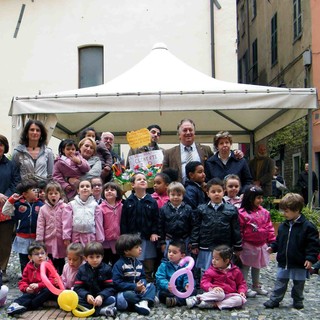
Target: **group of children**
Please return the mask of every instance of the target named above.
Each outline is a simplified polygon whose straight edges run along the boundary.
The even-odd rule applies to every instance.
[[[288,194],[280,201],[280,207],[284,212],[286,220],[279,229],[279,236],[275,237],[269,212],[262,207],[263,191],[260,187],[250,186],[239,198],[240,180],[236,175],[228,175],[224,181],[215,178],[205,183],[204,168],[200,162],[191,162],[186,165],[188,181],[185,186],[178,182],[170,182],[170,177],[164,173],[156,174],[153,194],[148,194],[146,177],[140,172],[131,177],[133,193],[123,202],[121,189],[111,181],[104,185],[102,191],[102,201],[93,196],[92,182],[85,180],[80,181],[77,187],[78,194],[67,205],[62,199],[63,192],[60,185],[51,181],[46,187],[44,203],[39,201],[34,190],[35,186],[29,181],[22,182],[17,189],[19,193],[10,197],[3,209],[3,213],[13,215],[18,224],[13,248],[19,255],[23,275],[19,286],[23,294],[8,309],[8,313],[12,314],[35,308],[51,297],[49,292],[38,300],[25,295],[36,295],[40,289],[45,289],[39,275],[39,265],[49,257],[63,278],[66,288],[73,288],[79,296],[79,304],[88,308],[95,306],[97,315],[114,316],[118,310],[132,310],[147,316],[157,297],[169,307],[183,305],[202,308],[229,308],[242,306],[248,297],[269,293],[259,284],[260,270],[269,263],[269,253],[276,251],[279,268],[275,289],[265,307],[273,308],[278,306],[286,291],[288,280],[293,279],[294,285],[292,295],[294,308],[303,308],[303,287],[312,263],[316,262],[319,251],[319,235],[317,229],[301,214],[303,199],[297,194]],[[190,298],[181,298],[173,294],[170,279],[173,273],[180,268],[179,263],[185,255],[192,255],[196,260],[195,268],[201,275],[198,281],[203,293],[197,295],[196,287]],[[176,288],[185,292],[189,286],[187,277],[183,275],[176,280]],[[247,280],[250,267],[252,278],[252,287],[248,289]],[[46,244],[33,247],[34,240],[41,241]],[[67,249],[68,264],[64,265]],[[82,247],[84,247],[84,263],[82,259]],[[101,179],[94,183],[102,185]],[[159,254],[163,259],[160,263]],[[34,272],[28,272],[32,267]]]

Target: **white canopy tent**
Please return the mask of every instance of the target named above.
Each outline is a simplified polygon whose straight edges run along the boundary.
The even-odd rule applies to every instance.
[[[150,53],[141,61],[131,69],[114,79],[103,85],[68,91],[34,96],[19,96],[13,98],[10,111],[13,119],[13,141],[27,119],[37,117],[48,123],[51,133],[60,138],[76,134],[87,126],[94,126],[97,131],[112,131],[116,137],[116,142],[125,143],[125,135],[127,131],[136,130],[154,123],[160,125],[163,131],[161,143],[177,143],[176,126],[182,118],[192,118],[196,124],[197,140],[203,142],[212,142],[213,135],[220,130],[227,130],[234,135],[234,142],[251,142],[260,140],[279,129],[308,114],[308,111],[317,108],[316,90],[312,88],[297,88],[293,89],[240,84],[222,81],[212,78],[190,67],[170,53],[164,44],[156,44]]]

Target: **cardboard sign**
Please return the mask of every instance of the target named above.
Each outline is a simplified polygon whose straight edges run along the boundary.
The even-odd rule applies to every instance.
[[[134,169],[135,166],[144,167],[158,165],[162,165],[163,159],[163,152],[160,150],[152,150],[154,151],[150,151],[130,156],[129,159],[130,169]]]
[[[143,128],[136,131],[127,132],[126,136],[129,146],[133,149],[139,148],[140,147],[149,145],[151,138],[149,130],[147,128]]]

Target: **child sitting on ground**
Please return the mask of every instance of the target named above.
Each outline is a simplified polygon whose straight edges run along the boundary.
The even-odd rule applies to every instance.
[[[37,184],[35,180],[27,179],[18,184],[16,188],[18,193],[14,193],[6,202],[1,212],[6,215],[13,216],[13,219],[16,223],[17,228],[16,231],[16,236],[13,243],[13,251],[19,253],[21,272],[21,274],[29,261],[28,254],[28,248],[32,242],[34,242],[36,238],[36,231],[38,214],[41,206],[43,206],[43,202],[38,199],[36,190]]]
[[[56,300],[57,298],[46,286],[42,279],[40,271],[40,267],[41,263],[46,261],[51,264],[53,263],[47,258],[46,248],[44,244],[39,242],[33,242],[28,249],[28,257],[30,261],[26,266],[23,272],[21,281],[19,281],[19,289],[23,294],[19,298],[15,299],[13,303],[8,307],[7,312],[9,315],[20,314],[28,310],[33,310],[37,309],[42,306],[46,301],[51,300]],[[47,272],[48,279],[54,286],[57,281],[51,274],[50,272]]]
[[[232,257],[232,252],[231,248],[225,245],[220,245],[213,250],[212,259],[212,264],[204,274],[201,281],[201,288],[205,292],[196,296],[192,296],[186,299],[187,306],[190,308],[196,306],[200,308],[219,308],[220,310],[230,308],[241,307],[246,302],[246,298],[245,294],[247,290],[247,286],[245,281],[239,268],[231,263]]]
[[[167,307],[170,307],[186,305],[186,299],[175,296],[172,292],[172,289],[169,283],[171,277],[177,270],[183,268],[179,266],[180,261],[185,257],[186,251],[186,246],[184,242],[178,240],[174,240],[169,243],[168,252],[168,260],[163,260],[156,273],[156,284],[158,291],[159,298],[160,302],[165,303]],[[188,278],[186,273],[177,278],[176,283],[176,287],[178,291],[182,292],[188,290]]]
[[[205,180],[206,176],[205,173],[204,168],[201,162],[197,161],[191,161],[185,166],[187,180],[186,178],[185,186],[186,192],[184,196],[184,201],[194,209],[195,209],[200,205],[209,201],[204,190],[205,186]]]
[[[116,251],[121,257],[115,264],[112,271],[113,275],[113,280],[115,288],[118,292],[117,299],[117,306],[118,310],[132,309],[142,315],[150,315],[150,307],[154,305],[155,293],[156,290],[154,285],[146,282],[146,278],[142,263],[138,259],[141,253],[141,246],[142,240],[138,234],[122,234],[116,242]]]
[[[104,252],[102,244],[97,242],[89,242],[84,249],[84,255],[86,262],[85,264],[81,265],[76,276],[74,291],[79,295],[79,305],[89,309],[95,306],[95,311],[94,316],[104,315],[105,316],[116,316],[117,310],[115,306],[115,292],[112,281],[112,271],[111,267],[102,261]]]
[[[286,220],[279,226],[278,235],[275,242],[271,243],[268,249],[269,253],[277,252],[277,256],[278,268],[277,277],[274,288],[269,300],[264,303],[265,308],[272,308],[279,307],[279,304],[283,299],[287,290],[289,280],[293,279],[293,286],[291,292],[291,296],[293,299],[293,307],[296,309],[301,309],[304,307],[303,302],[303,292],[306,278],[309,278],[309,271],[314,263],[317,261],[317,256],[319,253],[319,233],[314,224],[307,220],[301,211],[304,206],[304,200],[301,195],[294,193],[288,193],[280,201],[279,207],[284,213]]]
[[[64,285],[65,289],[73,289],[76,276],[80,266],[84,263],[84,249],[81,243],[71,243],[67,248],[66,252],[67,254],[67,262],[64,266],[61,278]]]

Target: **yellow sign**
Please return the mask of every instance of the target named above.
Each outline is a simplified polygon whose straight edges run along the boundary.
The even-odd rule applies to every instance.
[[[126,136],[129,146],[133,149],[139,148],[140,147],[149,145],[151,138],[149,130],[147,128],[143,128],[136,131],[127,132]]]

